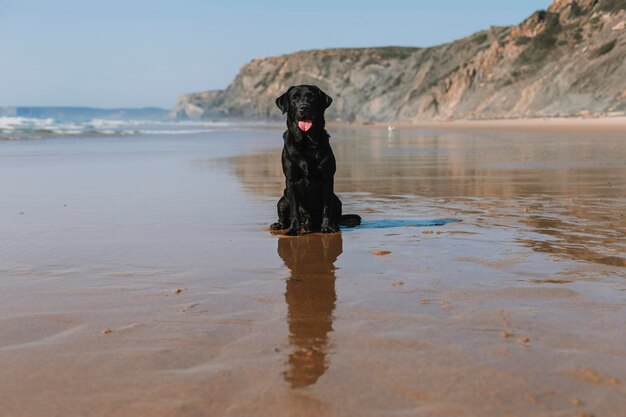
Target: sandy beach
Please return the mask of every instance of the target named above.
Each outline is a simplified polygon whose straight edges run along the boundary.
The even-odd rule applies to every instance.
[[[338,163],[335,185],[347,213],[359,213],[365,225],[334,235],[312,234],[297,238],[282,237],[268,232],[284,182],[280,165],[281,129],[225,128],[197,135],[81,138],[0,141],[0,367],[0,416],[23,417],[147,416],[278,417],[311,416],[618,417],[626,407],[626,142],[620,128],[599,128],[590,121],[581,126],[522,129],[515,125],[480,128],[428,126],[398,128],[394,133],[378,127],[336,127],[328,129]]]
[[[607,132],[616,133],[621,132],[626,134],[626,117],[622,116],[608,117],[580,117],[558,117],[503,119],[485,119],[436,121],[408,123],[395,123],[391,124],[394,128],[407,129],[426,129],[471,131],[476,130],[507,131],[549,133],[581,132],[594,133]],[[361,125],[364,127],[387,128],[390,124],[375,124]],[[332,123],[329,125],[344,128],[353,126],[353,125],[342,123]]]

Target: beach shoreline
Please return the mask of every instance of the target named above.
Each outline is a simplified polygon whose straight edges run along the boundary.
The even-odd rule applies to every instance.
[[[391,132],[398,130],[480,131],[511,132],[596,133],[626,133],[626,116],[608,117],[601,116],[595,117],[562,117],[503,119],[485,119],[383,123],[351,123],[332,121],[326,123],[327,130],[338,129],[387,129]],[[53,124],[52,119],[45,120],[31,119],[35,127],[17,130],[0,128],[0,141],[29,140],[36,140],[52,138],[75,138],[88,139],[96,137],[129,137],[161,135],[199,135],[213,130],[238,128],[268,130],[283,129],[284,123],[276,121],[224,120],[216,121],[211,119],[190,121],[171,120],[165,121],[141,121],[148,129],[140,130],[136,129],[137,121],[109,121],[114,127],[126,124],[132,127],[116,131],[105,125],[102,131],[87,128],[84,132],[77,130],[77,125],[72,121],[66,128],[62,122],[53,128],[42,129],[38,124]],[[81,122],[88,127],[90,122]]]

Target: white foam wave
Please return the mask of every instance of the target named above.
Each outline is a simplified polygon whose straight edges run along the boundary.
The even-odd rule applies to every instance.
[[[140,130],[136,132],[143,134],[171,135],[184,135],[188,134],[207,133],[216,131],[216,129],[189,129],[185,130]]]
[[[0,121],[0,138],[13,138],[35,136],[71,136],[112,135],[120,136],[131,135],[184,135],[213,132],[217,129],[234,126],[227,122],[193,121],[120,120],[96,119],[85,121],[62,121],[50,118],[44,119],[21,117],[1,116]]]

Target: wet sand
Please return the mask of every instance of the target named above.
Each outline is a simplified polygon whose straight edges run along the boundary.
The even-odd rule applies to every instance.
[[[331,236],[279,237],[268,231],[282,187],[279,130],[230,129],[191,137],[60,139],[0,143],[0,231],[0,367],[0,416],[445,416],[618,416],[626,407],[626,139],[612,132],[544,132],[399,129],[391,137],[385,129],[344,128],[331,130],[339,167],[335,183],[346,212],[362,214],[368,225]],[[437,227],[442,220],[459,220]]]

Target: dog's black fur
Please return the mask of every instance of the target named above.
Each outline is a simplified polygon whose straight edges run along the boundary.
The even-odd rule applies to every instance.
[[[318,231],[325,233],[335,233],[339,231],[339,225],[354,226],[360,224],[361,218],[356,215],[342,215],[342,203],[334,193],[334,176],[336,169],[336,161],[329,143],[329,136],[325,129],[324,111],[332,104],[332,99],[316,86],[301,85],[291,87],[276,100],[276,104],[283,113],[287,113],[287,131],[283,133],[284,145],[282,156],[282,166],[286,181],[286,187],[283,196],[278,203],[278,222],[271,225],[272,230],[288,229],[286,235],[297,236],[303,232]],[[312,121],[312,127],[306,132],[299,128],[299,121]]]

